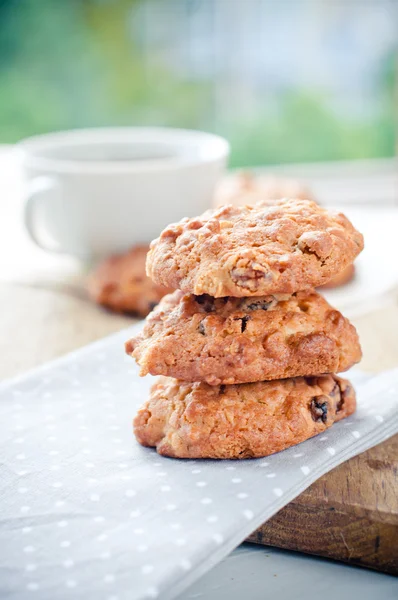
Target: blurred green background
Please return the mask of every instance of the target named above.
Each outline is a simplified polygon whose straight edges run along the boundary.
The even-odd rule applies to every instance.
[[[392,156],[395,152],[396,88],[398,28],[398,2],[394,0],[157,0],[0,0],[0,143],[14,142],[26,136],[60,129],[108,125],[164,125],[208,130],[226,136],[232,144],[231,166]]]

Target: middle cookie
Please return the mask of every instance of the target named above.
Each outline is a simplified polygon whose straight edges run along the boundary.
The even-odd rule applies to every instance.
[[[134,357],[141,368],[140,374],[164,375],[191,382],[204,381],[211,385],[235,384],[345,371],[361,359],[361,349],[355,328],[341,313],[330,306],[322,296],[315,292],[299,292],[290,296],[275,296],[243,298],[224,297],[216,299],[208,295],[194,296],[178,290],[163,298],[158,306],[148,317],[143,331],[126,343],[126,352]]]

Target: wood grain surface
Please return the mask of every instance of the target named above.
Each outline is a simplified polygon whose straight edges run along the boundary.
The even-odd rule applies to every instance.
[[[250,537],[250,541],[319,555],[391,573],[398,574],[398,435],[390,440],[347,462],[321,478]],[[0,348],[2,359],[0,363],[0,378],[11,377],[132,324],[133,319],[109,313],[91,304],[86,297],[82,288],[73,283],[37,280],[35,284],[7,283],[0,284]],[[398,306],[395,298],[390,305],[354,320],[360,335],[364,353],[361,369],[373,372],[398,366]]]
[[[248,541],[322,556],[398,575],[398,434],[389,440],[360,455],[349,460],[321,478],[249,537]]]

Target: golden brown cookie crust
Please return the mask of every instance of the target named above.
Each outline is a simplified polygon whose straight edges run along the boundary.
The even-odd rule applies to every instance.
[[[232,296],[239,297],[292,293],[324,284],[350,264],[363,248],[363,237],[343,214],[328,212],[311,200],[283,199],[270,206],[261,202],[253,206],[236,207],[229,205],[208,211],[199,217],[183,220],[166,228],[157,239],[153,241],[147,259],[147,273],[157,283],[197,295],[208,294],[214,297]]]
[[[223,298],[215,299],[207,295],[195,296],[178,291],[165,297],[154,311],[148,317],[143,331],[126,343],[126,351],[133,356],[141,367],[141,374],[164,375],[187,381],[205,381],[211,385],[243,383],[309,375],[344,371],[360,360],[361,351],[357,333],[353,325],[338,311],[332,308],[323,297],[316,292],[301,292],[278,300],[273,296],[249,298]]]
[[[122,313],[133,314],[144,317],[155,307],[163,296],[172,290],[155,283],[146,275],[145,266],[146,256],[149,248],[148,244],[134,247],[127,252],[123,254],[113,256],[101,262],[89,278],[88,289],[90,297],[99,304],[111,310]]]
[[[187,384],[174,379],[161,377],[152,389],[149,401],[141,408],[134,421],[134,431],[139,444],[155,447],[159,454],[179,458],[201,458],[230,459],[263,457],[288,448],[324,431],[335,422],[352,414],[356,407],[355,393],[349,382],[334,375],[326,375],[308,378],[298,378],[269,382],[262,382],[230,386],[209,386],[203,383]]]

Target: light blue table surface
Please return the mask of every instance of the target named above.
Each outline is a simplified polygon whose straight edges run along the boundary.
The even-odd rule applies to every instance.
[[[181,595],[177,600],[192,600],[201,598],[207,600],[271,600],[398,600],[398,578],[377,572],[315,557],[297,553],[249,544],[243,544]]]

